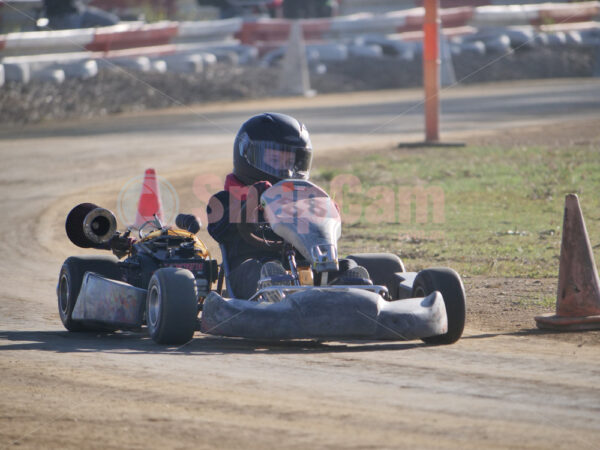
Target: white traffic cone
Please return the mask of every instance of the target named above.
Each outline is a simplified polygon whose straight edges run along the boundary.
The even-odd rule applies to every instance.
[[[310,89],[310,84],[308,66],[302,28],[300,21],[294,20],[291,25],[289,38],[285,54],[282,61],[282,68],[280,76],[278,91],[279,95],[305,96],[307,97],[315,95],[315,91]]]

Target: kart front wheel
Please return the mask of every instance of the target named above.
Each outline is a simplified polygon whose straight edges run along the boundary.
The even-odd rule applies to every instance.
[[[179,345],[188,342],[193,336],[196,326],[196,321],[198,313],[198,304],[196,294],[194,275],[188,270],[175,268],[162,268],[154,272],[148,287],[146,305],[146,320],[149,334],[156,343],[161,344]]]
[[[72,319],[72,313],[80,291],[84,276],[86,272],[93,272],[110,279],[120,279],[120,270],[118,264],[118,260],[112,256],[99,257],[81,256],[79,257],[68,257],[63,264],[60,271],[57,289],[58,305],[59,314],[62,322],[66,329],[70,331],[108,331],[107,328],[92,325]]]
[[[359,265],[367,269],[373,284],[386,286],[392,299],[398,299],[398,287],[401,280],[398,274],[406,271],[403,262],[397,255],[390,253],[363,253],[350,255],[346,258],[353,260]]]
[[[446,310],[448,322],[448,330],[445,334],[421,339],[426,343],[434,345],[444,345],[451,344],[459,340],[462,335],[464,328],[466,312],[466,305],[464,287],[461,278],[454,270],[447,268],[424,269],[418,273],[413,284],[412,297],[425,297],[435,291],[439,291],[442,294]]]

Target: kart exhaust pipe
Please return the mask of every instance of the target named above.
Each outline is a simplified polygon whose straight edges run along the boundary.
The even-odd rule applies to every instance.
[[[105,244],[107,244],[116,232],[117,224],[115,215],[110,211],[91,203],[82,203],[73,208],[68,214],[65,225],[66,232],[71,242],[80,247],[85,248],[96,248],[100,249],[107,248]]]
[[[110,211],[103,208],[95,208],[86,215],[83,222],[83,232],[86,237],[95,244],[104,244],[110,241],[117,229],[116,216]]]

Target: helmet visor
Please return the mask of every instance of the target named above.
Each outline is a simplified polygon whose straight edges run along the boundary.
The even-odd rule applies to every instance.
[[[245,156],[249,164],[263,172],[267,173],[281,179],[291,178],[300,179],[308,179],[312,160],[312,149],[310,146],[304,147],[295,147],[271,141],[253,141],[248,143],[245,154]]]

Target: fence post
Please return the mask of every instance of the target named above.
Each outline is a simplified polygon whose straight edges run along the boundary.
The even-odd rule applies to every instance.
[[[439,101],[440,79],[439,36],[440,22],[438,10],[439,0],[424,0],[425,14],[423,29],[424,33],[423,54],[424,89],[425,93],[425,142],[439,142]]]

